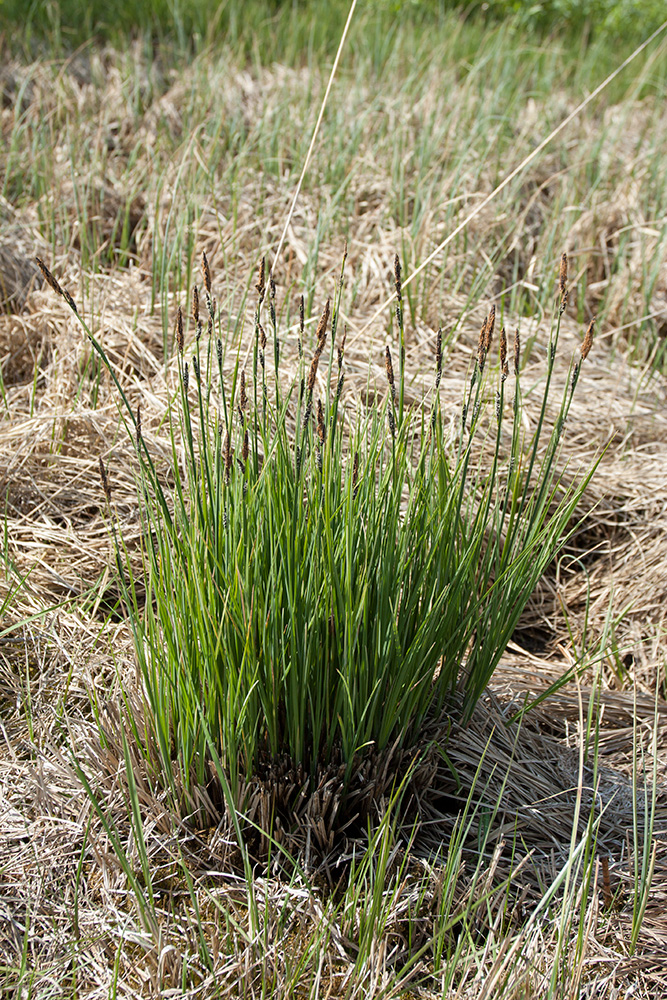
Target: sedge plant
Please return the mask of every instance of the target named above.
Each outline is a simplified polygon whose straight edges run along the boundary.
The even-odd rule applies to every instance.
[[[307,777],[328,766],[339,766],[343,799],[360,760],[415,745],[424,722],[442,716],[468,718],[487,685],[540,577],[575,527],[575,509],[594,469],[567,486],[558,470],[559,441],[592,337],[592,323],[564,387],[553,423],[546,421],[561,320],[567,298],[567,260],[563,254],[540,411],[533,434],[527,441],[522,430],[521,353],[518,330],[514,340],[514,372],[510,377],[507,335],[499,331],[499,364],[492,363],[495,310],[484,321],[453,436],[440,410],[439,388],[443,374],[442,340],[438,335],[432,397],[422,407],[408,409],[404,389],[406,376],[400,264],[395,264],[399,345],[396,375],[390,345],[385,352],[387,392],[364,410],[350,407],[345,392],[345,335],[338,329],[345,260],[334,299],[322,308],[312,353],[306,349],[303,299],[300,311],[298,371],[288,385],[279,376],[281,341],[274,284],[260,265],[251,352],[246,365],[231,351],[214,301],[208,260],[202,255],[202,296],[194,289],[191,315],[196,337],[187,352],[182,311],[177,318],[175,380],[167,415],[171,446],[170,469],[161,467],[119,382],[121,412],[136,451],[137,495],[143,526],[141,589],[112,506],[108,504],[123,598],[133,633],[146,710],[144,721],[131,723],[157,780],[187,812],[193,808],[193,790],[210,782],[214,754],[241,809],[247,782],[266,761],[287,760]],[[94,349],[116,379],[104,349],[82,319]],[[48,281],[76,307],[42,263]],[[109,474],[101,462],[104,490],[110,500]]]

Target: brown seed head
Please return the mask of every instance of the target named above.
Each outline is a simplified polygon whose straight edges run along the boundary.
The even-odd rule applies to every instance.
[[[325,427],[324,414],[321,400],[318,399],[317,408],[317,432],[321,443],[323,444],[325,439]]]
[[[305,313],[304,296],[301,294],[299,302],[299,325],[300,337],[302,338],[304,333],[305,323]]]
[[[310,397],[313,391],[317,373],[320,358],[322,351],[318,348],[314,353],[309,372],[307,383],[307,392]]]
[[[438,388],[441,380],[442,372],[442,328],[440,327],[437,332],[436,345],[436,370],[435,387]]]
[[[177,315],[176,338],[178,351],[182,356],[184,349],[184,338],[183,319],[181,307],[179,305]]]
[[[501,328],[499,353],[502,379],[505,379],[509,372],[507,361],[507,338],[504,326]]]
[[[588,325],[582,345],[581,350],[581,357],[582,361],[586,359],[591,349],[593,342],[593,338],[594,326],[597,319],[593,318]]]
[[[275,281],[272,274],[269,279],[270,298],[275,301],[276,295],[276,286]]]
[[[394,273],[396,293],[399,303],[402,299],[401,266],[398,254],[395,254],[394,263]]]
[[[392,398],[395,402],[396,398],[396,393],[394,373],[391,352],[388,344],[385,349],[385,366],[388,383],[390,387]]]
[[[199,295],[198,288],[196,285],[193,287],[192,304],[192,314],[195,324],[198,325],[199,323]]]
[[[240,378],[240,407],[242,412],[246,411],[248,404],[248,399],[246,389],[246,381],[245,372],[246,371],[242,370]]]
[[[40,257],[36,256],[35,260],[39,267],[41,272],[49,286],[58,294],[62,296],[64,292],[58,282],[44,263]]]
[[[480,371],[483,371],[486,357],[486,330],[488,322],[488,317],[486,317],[481,327],[478,339],[477,361]]]
[[[520,369],[520,356],[521,352],[520,345],[520,337],[518,327],[515,332],[514,345],[514,372],[517,377]]]
[[[316,331],[316,337],[320,354],[323,347],[326,336],[326,332],[330,311],[330,301],[328,298],[320,318]]]
[[[228,483],[230,479],[232,466],[232,451],[229,434],[226,433],[223,448],[223,456],[225,472],[225,478]]]
[[[492,305],[486,322],[485,343],[485,354],[488,355],[492,341],[495,323],[496,307]]]
[[[111,489],[110,484],[104,464],[102,457],[100,455],[99,460],[99,468],[101,483],[107,502],[110,503],[111,495]]]
[[[248,429],[247,424],[244,429],[244,434],[242,448],[242,457],[244,464],[246,463],[248,458],[249,452],[249,442]]]
[[[61,294],[74,313],[78,315],[78,310],[75,302],[73,298],[67,289],[63,289]]]
[[[563,252],[560,259],[559,278],[559,290],[561,297],[565,292],[567,283],[568,269],[568,260],[566,252]]]
[[[265,257],[262,257],[259,265],[257,282],[255,287],[259,297],[260,301],[263,299],[265,291]]]
[[[260,335],[260,346],[262,350],[265,350],[267,342],[267,338],[263,326],[260,324],[258,324],[258,327]]]
[[[202,251],[201,258],[201,269],[204,281],[206,291],[210,296],[211,292],[211,275],[208,260],[205,251]]]
[[[39,267],[45,279],[51,288],[58,294],[63,297],[74,313],[78,315],[78,310],[74,300],[71,295],[67,290],[62,288],[58,282],[44,263],[38,256],[34,258]]]

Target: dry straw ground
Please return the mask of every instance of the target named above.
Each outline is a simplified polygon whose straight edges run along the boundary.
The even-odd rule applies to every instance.
[[[97,458],[108,461],[115,507],[130,541],[138,529],[132,451],[120,430],[116,394],[70,310],[42,281],[31,260],[38,252],[85,311],[131,399],[142,406],[143,434],[157,453],[167,448],[162,421],[175,373],[169,332],[183,293],[168,290],[152,304],[153,260],[173,239],[172,289],[186,277],[188,245],[208,252],[221,308],[247,345],[252,327],[239,316],[241,294],[262,251],[278,238],[289,203],[298,150],[280,139],[281,115],[308,115],[308,88],[322,89],[307,72],[199,65],[154,85],[138,57],[135,70],[108,52],[89,63],[11,68],[21,96],[3,100],[1,160],[14,191],[22,172],[23,195],[2,201],[0,355],[4,388],[0,426],[0,489],[6,505],[4,548],[27,585],[6,612],[3,627],[24,619],[18,630],[0,639],[0,961],[11,997],[20,967],[34,973],[32,996],[181,996],[236,995],[244,982],[250,995],[286,993],[298,954],[318,939],[326,906],[317,894],[268,874],[258,876],[261,924],[256,927],[222,832],[175,829],[159,802],[144,797],[146,845],[156,874],[158,924],[152,936],[142,924],[112,847],[72,766],[71,749],[99,781],[98,792],[119,824],[129,858],[138,865],[123,796],[122,763],[100,740],[90,698],[111,733],[117,716],[119,680],[135,683],[131,637],[124,621],[108,615],[114,599],[112,547],[103,518]],[[548,318],[520,315],[543,273],[554,293],[561,247],[570,251],[572,293],[559,348],[562,379],[589,317],[603,304],[605,314],[576,395],[560,459],[567,478],[607,449],[581,508],[582,525],[531,601],[488,694],[468,728],[452,733],[447,753],[461,776],[464,798],[490,739],[478,784],[494,802],[507,769],[488,879],[517,868],[515,909],[493,933],[509,933],[568,855],[578,787],[582,725],[591,692],[600,684],[599,800],[609,804],[601,822],[597,882],[582,926],[581,996],[667,996],[667,702],[667,383],[647,350],[631,362],[629,345],[635,319],[652,312],[658,349],[667,331],[667,268],[661,255],[666,206],[652,202],[641,158],[665,145],[665,127],[649,101],[600,109],[535,163],[509,200],[490,205],[443,262],[435,262],[419,286],[408,334],[409,399],[416,407],[431,389],[436,329],[442,323],[447,346],[441,405],[454,424],[481,320],[491,302],[505,308],[508,327],[521,319],[527,386],[542,377]],[[399,200],[395,157],[419,139],[424,121],[436,121],[443,97],[436,79],[427,80],[419,102],[402,108],[400,92],[373,104],[365,127],[384,121],[375,149],[354,133],[354,167],[336,176],[336,120],[296,210],[276,272],[279,305],[293,308],[305,267],[314,318],[332,287],[346,234],[349,242],[344,317],[349,327],[345,392],[349,400],[384,391],[385,324],[354,338],[388,289],[394,250],[418,262],[475,201],[472,186],[440,210],[452,175],[429,173],[430,196],[421,207],[408,170]],[[405,925],[413,883],[406,877],[364,970],[357,968],[354,922],[328,927],[319,968],[301,971],[320,996],[375,995],[395,976],[396,955],[406,954]],[[633,724],[648,774],[654,717],[659,728],[655,876],[637,950],[631,957]],[[567,223],[554,190],[595,125],[602,182]],[[194,131],[192,101],[201,82],[223,120],[238,122],[221,163],[236,162],[237,178],[207,161],[206,130]],[[526,937],[524,971],[509,995],[541,996],[558,929],[546,918],[539,937]],[[513,141],[521,148],[540,119],[568,110],[568,95],[517,101]],[[525,718],[520,733],[502,724],[526,695],[540,693],[580,657],[585,643],[582,673]],[[456,802],[426,816],[411,865],[423,875],[430,851],[455,820]],[[29,180],[30,143],[45,121],[51,125],[46,187]],[[496,952],[459,983],[460,996],[481,997],[506,958]],[[445,143],[464,130],[456,115],[470,114],[474,95],[462,85],[447,95]],[[496,164],[471,145],[470,178],[476,194],[492,189]],[[289,376],[296,354],[296,334],[285,341],[280,365]],[[201,908],[198,917],[176,856],[181,851]],[[600,863],[605,856],[618,906],[609,907]],[[213,971],[198,963],[200,933],[214,956]],[[364,95],[361,87],[349,98],[362,132]],[[191,172],[199,160],[209,182],[197,189]],[[584,801],[591,800],[589,757],[583,770]],[[502,913],[501,901],[491,898],[488,926]],[[646,262],[659,262],[647,296]],[[272,170],[262,169],[262,142],[272,154]],[[500,294],[518,281],[523,300]],[[544,235],[553,221],[555,203],[558,242]],[[470,294],[488,248],[488,267]],[[225,900],[226,924],[211,900]],[[536,417],[528,394],[526,430]],[[95,270],[94,256],[114,265]]]

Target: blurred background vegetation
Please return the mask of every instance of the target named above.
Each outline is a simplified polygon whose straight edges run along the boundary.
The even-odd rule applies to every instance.
[[[4,0],[0,5],[0,30],[11,49],[21,48],[30,52],[43,52],[46,46],[54,55],[75,48],[94,37],[118,45],[132,36],[145,35],[154,42],[175,44],[177,48],[197,51],[203,46],[221,40],[243,48],[250,57],[258,44],[271,46],[270,56],[289,62],[303,61],[309,53],[335,48],[350,0],[221,0],[217,4],[204,0],[16,0]],[[651,34],[667,16],[664,0],[486,0],[361,0],[357,10],[356,31],[385,31],[404,21],[429,26],[455,16],[475,27],[493,26],[500,20],[510,18],[517,29],[533,33],[540,38],[551,33],[580,43],[603,37],[619,46],[632,45]]]

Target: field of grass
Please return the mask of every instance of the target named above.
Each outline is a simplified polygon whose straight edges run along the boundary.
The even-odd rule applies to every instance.
[[[0,997],[31,997],[664,997],[667,993],[667,139],[667,29],[533,156],[542,142],[641,42],[601,33],[531,34],[523,20],[482,19],[399,4],[359,4],[302,185],[285,229],[345,20],[346,6],[226,3],[193,40],[178,19],[162,35],[105,30],[93,43],[37,4],[21,30],[7,6],[0,87],[0,482],[3,497],[0,644]],[[399,255],[402,310],[395,307]]]

